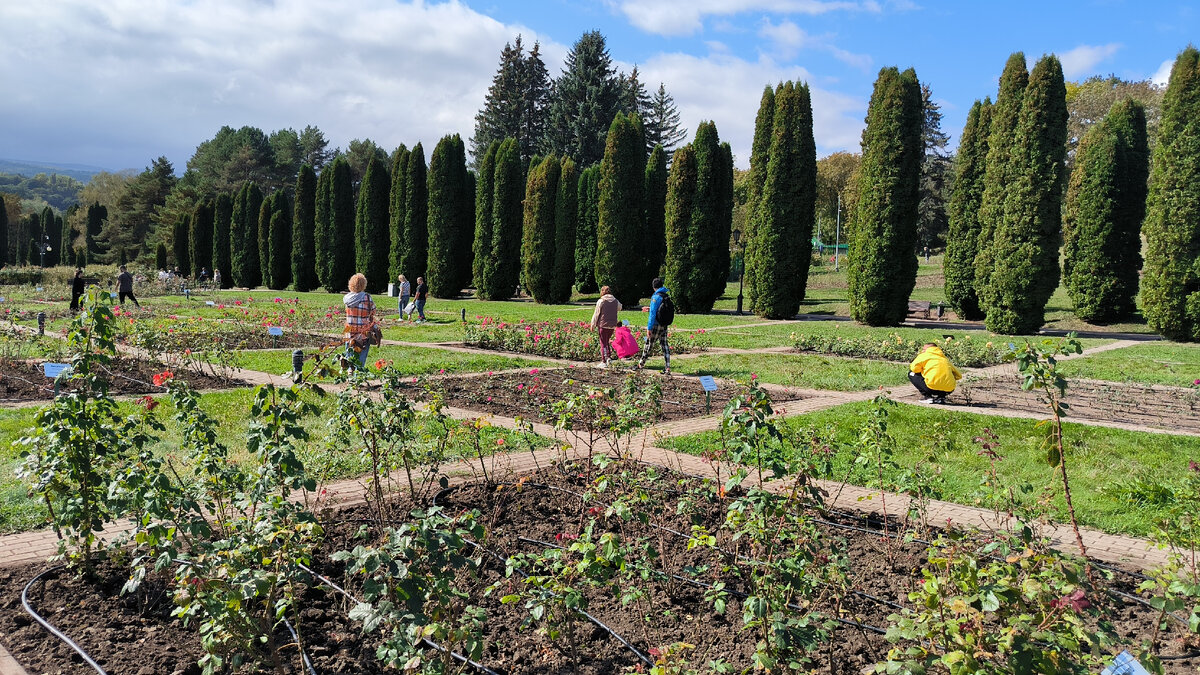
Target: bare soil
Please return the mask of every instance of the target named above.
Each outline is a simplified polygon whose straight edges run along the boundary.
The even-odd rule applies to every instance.
[[[27,360],[0,360],[0,398],[8,402],[50,400],[54,398],[53,380],[46,378],[41,361]],[[152,379],[154,375],[163,371],[165,366],[144,360],[117,355],[107,367],[107,373],[104,377],[110,387],[110,393],[115,395],[155,394],[164,392],[165,388],[153,386]],[[198,390],[207,390],[232,387],[247,384],[239,379],[215,377],[210,374],[190,371],[174,372],[174,375]],[[60,385],[60,392],[72,391],[76,385],[65,379]]]

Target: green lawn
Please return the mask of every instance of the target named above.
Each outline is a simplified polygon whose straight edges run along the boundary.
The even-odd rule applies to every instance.
[[[1065,518],[1059,478],[1046,464],[1044,445],[1045,431],[1035,421],[956,413],[949,409],[903,404],[890,408],[888,431],[896,441],[896,462],[908,468],[923,463],[922,471],[939,471],[944,481],[943,499],[969,505],[978,503],[980,480],[989,464],[973,440],[987,427],[1000,437],[1000,474],[1010,486],[1028,482],[1035,490],[1025,498],[1036,501],[1044,489],[1054,490],[1056,516]],[[1110,532],[1146,536],[1156,520],[1164,516],[1164,506],[1135,498],[1147,492],[1131,489],[1142,482],[1172,484],[1187,469],[1189,460],[1200,461],[1200,439],[1067,424],[1064,431],[1069,445],[1072,494],[1081,524]],[[854,465],[858,434],[873,404],[865,401],[787,419],[789,427],[824,430],[835,438],[834,470],[827,478],[867,486],[873,479],[870,473]],[[668,447],[697,456],[720,441],[716,431],[662,441]]]
[[[893,387],[907,384],[907,369],[902,365],[880,361],[808,354],[714,354],[688,358],[675,358],[672,363],[672,371],[681,375],[707,375],[747,382],[753,373],[763,382],[787,386],[842,391],[856,391],[876,388],[880,386]],[[662,369],[661,359],[651,359],[650,368]]]
[[[544,367],[548,362],[499,354],[477,354],[458,352],[435,348],[422,348],[391,345],[371,347],[368,357],[369,366],[380,359],[392,361],[395,368],[405,375],[422,375],[448,373],[464,373],[521,368]],[[240,367],[252,370],[277,374],[292,371],[291,350],[255,350],[239,352],[238,357]],[[344,349],[339,348],[330,351],[335,354],[343,353]],[[314,353],[306,349],[310,357]]]
[[[1133,382],[1143,384],[1160,384],[1178,386],[1196,386],[1196,382],[1200,377],[1200,345],[1194,345],[1165,342],[1154,342],[1108,351],[1062,363],[1059,369],[1068,376],[1122,382]]]

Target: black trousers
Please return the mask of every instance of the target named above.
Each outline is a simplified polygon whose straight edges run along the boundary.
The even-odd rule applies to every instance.
[[[944,398],[952,392],[934,390],[928,387],[925,381],[923,374],[909,371],[909,380],[918,391],[927,398]]]
[[[138,301],[134,296],[133,291],[120,291],[119,294],[119,301],[122,306],[125,300],[127,296],[136,306],[140,307],[140,303]]]

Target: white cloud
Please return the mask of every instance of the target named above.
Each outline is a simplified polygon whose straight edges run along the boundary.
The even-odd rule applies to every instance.
[[[1164,86],[1168,84],[1170,76],[1175,60],[1176,59],[1168,59],[1162,63],[1154,74],[1150,78],[1155,85]]]
[[[813,49],[827,52],[844,63],[860,70],[869,71],[873,61],[869,55],[854,53],[838,47],[832,42],[833,35],[811,35],[790,20],[784,20],[776,24],[765,18],[758,34],[772,43],[775,55],[781,60],[791,61],[800,50]]]
[[[795,14],[818,15],[836,11],[863,11],[875,13],[883,10],[876,0],[857,1],[845,0],[619,0],[617,7],[635,27],[647,32],[667,36],[690,35],[701,29],[705,16],[729,16],[747,12],[759,11],[782,14]]]
[[[1059,55],[1065,78],[1071,80],[1094,74],[1094,68],[1101,63],[1112,58],[1121,47],[1120,43],[1110,43],[1105,45],[1081,45]]]

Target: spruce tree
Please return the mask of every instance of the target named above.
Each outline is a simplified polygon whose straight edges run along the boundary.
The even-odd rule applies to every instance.
[[[750,216],[754,224],[746,247],[753,255],[747,259],[745,276],[754,279],[751,304],[758,315],[773,319],[793,318],[805,296],[811,257],[811,243],[815,220],[817,167],[809,86],[788,81],[774,94],[775,110],[770,116],[771,140],[767,156],[764,181],[755,200],[757,210]]]
[[[233,282],[231,266],[230,231],[233,214],[233,200],[229,194],[223,192],[216,197],[214,208],[213,235],[212,245],[213,249],[213,270],[220,272],[222,289],[232,288]]]
[[[644,266],[641,274],[640,285],[647,288],[652,279],[660,275],[666,252],[665,227],[665,211],[668,175],[666,150],[662,144],[656,144],[651,151],[646,167],[644,192],[645,196],[643,240],[641,250]]]
[[[1108,323],[1127,317],[1135,311],[1141,261],[1141,225],[1145,215],[1149,156],[1145,108],[1130,97],[1115,103],[1103,120],[1089,129],[1079,144],[1068,188],[1064,213],[1064,280],[1077,317],[1092,323]]]
[[[190,253],[189,258],[194,273],[199,274],[202,269],[208,270],[211,277],[213,251],[214,207],[212,201],[204,201],[197,204],[192,213],[190,224],[189,239]]]
[[[328,278],[324,285],[328,290],[340,292],[346,289],[348,281],[353,274],[357,272],[355,252],[355,223],[356,205],[354,197],[352,170],[348,160],[343,156],[338,156],[326,170],[331,172],[329,192],[329,216],[328,237],[329,243],[328,262]]]
[[[475,193],[475,225],[474,230],[472,276],[474,288],[478,291],[482,284],[485,267],[492,251],[492,230],[493,220],[492,215],[495,163],[500,141],[492,141],[478,164],[478,176]]]
[[[558,190],[555,200],[555,246],[554,269],[551,289],[550,302],[556,304],[566,303],[570,300],[574,279],[574,270],[578,208],[577,198],[579,186],[579,179],[575,164],[569,157],[563,157],[561,163]]]
[[[418,143],[411,151],[406,172],[407,183],[405,193],[406,202],[405,215],[404,243],[400,261],[400,273],[405,274],[415,288],[416,279],[425,275],[428,251],[428,237],[427,224],[428,202],[427,167],[422,144]]]
[[[486,300],[502,300],[510,298],[520,279],[521,265],[521,244],[523,229],[522,201],[524,194],[523,169],[516,140],[508,137],[497,149],[493,177],[492,232],[491,251],[483,268],[483,282],[479,291]]]
[[[500,64],[486,95],[484,107],[476,116],[475,132],[472,141],[472,154],[478,162],[492,145],[510,137],[516,139],[521,159],[528,161],[546,142],[546,133],[549,111],[550,80],[537,43],[527,54],[521,38],[518,34],[514,44],[506,44],[501,54]]]
[[[1014,144],[1025,91],[1029,78],[1023,53],[1017,52],[1009,56],[1000,79],[998,96],[991,112],[991,120],[987,143],[987,158],[984,173],[984,189],[978,213],[979,233],[975,262],[975,290],[982,311],[986,311],[992,291],[992,274],[994,267],[993,246],[996,230],[1003,216],[1005,196],[1011,183],[1010,155]]]
[[[606,136],[617,112],[621,110],[621,88],[603,35],[596,30],[584,34],[572,47],[566,58],[563,72],[553,85],[554,94],[549,109],[548,138],[550,151],[572,157],[579,166],[589,166],[600,161],[606,150]]]
[[[768,84],[764,89],[756,119],[751,149],[749,174],[747,178],[746,212],[750,215],[745,222],[745,231],[741,233],[743,260],[742,278],[751,311],[756,311],[755,298],[757,297],[756,284],[758,270],[750,267],[749,263],[757,254],[754,248],[755,237],[754,230],[759,211],[759,204],[766,179],[774,130],[775,96],[775,89]]]
[[[531,170],[527,180],[523,211],[522,265],[524,284],[528,292],[538,303],[545,304],[551,302],[556,244],[555,221],[556,213],[555,202],[558,192],[561,165],[558,158],[552,155],[547,157],[536,167]]]
[[[1177,55],[1163,100],[1159,139],[1154,151],[1144,229],[1146,241],[1146,256],[1141,288],[1143,312],[1150,327],[1173,341],[1200,341],[1200,227],[1200,186],[1196,179],[1200,157],[1200,131],[1196,124],[1200,117],[1200,52],[1190,46]]]
[[[354,231],[356,271],[364,274],[368,280],[367,293],[377,293],[387,288],[389,268],[388,259],[390,247],[383,244],[389,241],[389,200],[390,184],[386,165],[374,157],[370,157],[359,190]]]
[[[575,282],[580,293],[595,293],[599,289],[595,279],[595,262],[597,239],[599,190],[599,178],[600,170],[598,165],[592,165],[583,171],[580,176],[577,201],[578,216],[577,220],[575,258]]]
[[[948,211],[949,228],[943,265],[944,273],[944,290],[948,301],[956,310],[959,318],[975,321],[984,318],[975,289],[975,261],[980,235],[980,207],[984,191],[985,173],[992,108],[992,101],[988,98],[981,102],[977,100],[969,111],[961,138],[955,163],[955,180]]]
[[[317,177],[315,209],[314,254],[316,273],[321,286],[330,292],[337,290],[337,285],[331,280],[330,252],[331,248],[330,233],[332,226],[331,204],[333,171],[331,165],[327,164]]]
[[[273,290],[282,290],[288,287],[292,282],[293,223],[292,209],[285,192],[279,191],[276,199],[275,206],[269,222],[271,271],[269,288]]]
[[[663,266],[663,278],[668,287],[677,298],[676,288],[685,286],[694,255],[692,249],[693,218],[696,214],[694,208],[697,184],[697,170],[694,144],[687,144],[675,150],[668,178],[667,193],[665,204],[665,256]]]
[[[175,222],[172,233],[173,251],[175,259],[175,265],[182,277],[187,278],[191,276],[191,269],[189,257],[189,217],[185,215],[180,215]]]
[[[433,297],[455,299],[462,289],[463,266],[470,268],[470,259],[462,247],[462,230],[466,221],[466,212],[472,203],[468,194],[464,146],[458,134],[443,136],[435,147],[430,159],[427,182],[428,188],[428,257],[426,281]]]
[[[294,289],[299,293],[314,290],[319,287],[315,259],[315,213],[317,177],[311,165],[305,164],[300,168],[297,178],[295,190],[295,201],[292,222],[292,233],[291,270]]]
[[[1064,183],[1067,121],[1066,90],[1060,62],[1052,55],[1040,58],[1030,75],[1009,157],[1009,172],[1002,216],[993,233],[991,252],[993,262],[988,295],[981,295],[986,316],[985,325],[993,332],[1009,334],[1029,334],[1037,331],[1043,324],[1045,306],[1060,282],[1059,253],[1061,243],[1062,191]]]
[[[681,126],[680,117],[674,101],[670,94],[666,92],[664,84],[660,83],[658,90],[652,97],[645,112],[645,131],[648,151],[652,152],[655,146],[661,145],[667,154],[686,138],[686,130]]]
[[[168,256],[167,249],[164,243],[160,242],[156,247],[155,256],[155,265],[157,270],[164,270],[168,269]],[[82,249],[80,252],[80,256],[86,258],[86,249]],[[77,261],[78,266],[83,267],[85,263],[78,263]]]
[[[917,220],[918,193],[922,152],[922,120],[921,89],[915,73],[911,68],[902,73],[895,66],[880,70],[868,108],[866,128],[863,133],[857,216],[851,236],[848,257],[848,281],[851,315],[856,321],[874,326],[897,325],[906,319],[908,298],[915,286],[918,263],[914,249]]]
[[[642,229],[646,154],[641,119],[635,114],[618,114],[613,120],[608,134],[600,170],[595,278],[599,285],[609,285],[620,302],[627,307],[636,306],[642,297],[650,293],[650,289],[637,287],[644,266],[639,249]]]
[[[403,272],[401,265],[404,245],[404,231],[407,203],[407,171],[411,153],[402,143],[393,154],[391,169],[391,178],[389,208],[389,283],[399,283],[398,278]]]

